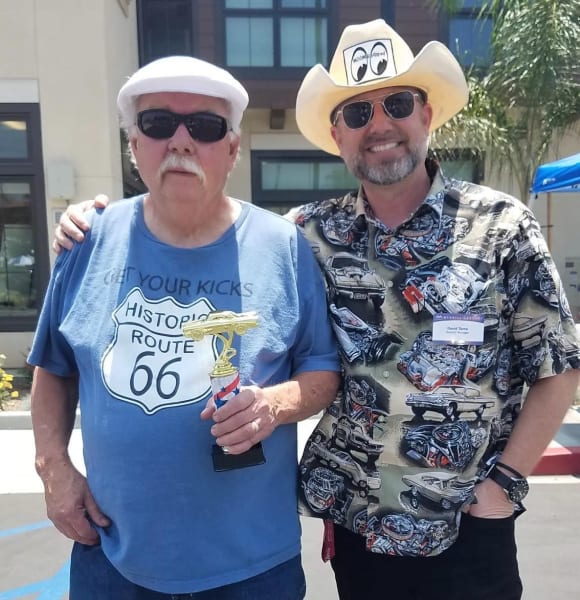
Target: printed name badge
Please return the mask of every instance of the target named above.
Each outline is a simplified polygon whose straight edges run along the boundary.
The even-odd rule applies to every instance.
[[[484,333],[484,316],[480,314],[459,314],[435,313],[433,319],[433,327],[432,342],[456,345],[479,345],[483,343]]]

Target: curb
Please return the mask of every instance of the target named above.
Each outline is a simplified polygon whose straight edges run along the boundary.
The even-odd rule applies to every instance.
[[[542,457],[532,473],[535,475],[557,475],[580,474],[580,422],[565,422],[561,426],[555,438],[544,452]],[[576,406],[573,410],[577,410]]]
[[[5,430],[32,430],[31,412],[29,411],[0,411],[0,431]],[[80,428],[80,414],[78,410],[76,411],[74,428]]]
[[[5,430],[24,430],[32,428],[30,411],[2,411],[0,414],[0,431]]]
[[[568,447],[561,446],[552,442],[545,452],[531,475],[575,475],[580,474],[580,446]]]

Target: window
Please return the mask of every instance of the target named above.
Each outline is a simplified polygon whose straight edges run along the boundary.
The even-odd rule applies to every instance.
[[[232,68],[271,69],[270,77],[281,77],[280,68],[285,69],[281,76],[288,76],[288,69],[304,69],[318,63],[326,64],[328,60],[328,0],[224,0],[225,28],[224,32],[225,48],[225,65]]]
[[[445,176],[452,178],[479,184],[483,179],[484,175],[484,156],[474,151],[467,149],[452,149],[450,150],[432,150],[431,153],[438,161]]]
[[[461,65],[466,68],[486,68],[491,61],[491,40],[493,25],[493,20],[491,16],[483,15],[479,18],[479,14],[486,0],[463,0],[461,7],[449,17],[449,29],[448,46],[455,55]]]
[[[131,158],[131,151],[128,138],[125,131],[121,129],[120,134],[120,138],[122,151],[121,156],[121,161],[123,181],[123,197],[127,198],[146,193],[147,189],[141,178],[138,170]]]
[[[27,124],[26,120],[20,119],[11,120],[7,118],[0,118],[0,160],[15,159],[26,159],[28,155],[28,137]]]
[[[393,27],[396,27],[396,14],[395,8],[396,0],[381,0],[381,16],[387,23]]]
[[[316,151],[253,151],[251,155],[252,173],[252,198],[254,203],[275,212],[283,214],[293,207],[312,201],[341,196],[349,191],[358,189],[359,183],[348,171],[340,158]]]
[[[40,134],[40,114],[37,104],[0,104],[0,331],[28,331],[34,329],[39,306],[48,277],[49,269],[47,251],[47,236]]]
[[[144,65],[158,58],[173,55],[193,55],[193,29],[192,0],[139,0],[137,7],[139,38],[139,50],[140,64]]]
[[[33,278],[34,270],[35,256],[31,224],[31,184],[23,178],[16,178],[11,180],[7,178],[0,178],[0,316],[7,316],[12,313],[25,311],[36,308],[36,291]]]

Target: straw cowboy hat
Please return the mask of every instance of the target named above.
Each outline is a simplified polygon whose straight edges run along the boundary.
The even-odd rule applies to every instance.
[[[330,132],[332,111],[340,104],[353,96],[391,86],[408,86],[421,89],[426,93],[433,110],[433,114],[430,131],[437,129],[462,109],[468,101],[468,88],[462,69],[448,48],[438,41],[430,41],[415,58],[407,44],[382,18],[367,23],[345,27],[341,36],[328,71],[320,64],[314,65],[306,75],[298,92],[296,106],[296,117],[298,126],[303,135],[313,144],[331,154],[340,154]]]

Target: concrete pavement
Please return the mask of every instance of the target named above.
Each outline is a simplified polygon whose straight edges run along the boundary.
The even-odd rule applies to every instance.
[[[524,600],[575,600],[580,597],[580,581],[577,575],[580,542],[577,535],[580,530],[580,479],[568,477],[532,477],[527,512],[517,520],[517,532],[521,576],[524,583]],[[67,599],[69,541],[59,534],[45,519],[43,494],[2,494],[0,498],[0,600],[63,600]],[[338,600],[330,566],[320,560],[321,523],[314,519],[303,519],[303,560],[307,581],[307,600]]]
[[[57,532],[46,518],[41,483],[34,471],[34,445],[28,415],[13,414],[10,418],[0,417],[0,600],[66,600],[68,587],[68,558],[70,543]],[[525,587],[524,600],[571,600],[580,597],[580,583],[576,574],[580,548],[580,477],[531,477],[531,491],[527,503],[529,511],[518,520],[517,531],[521,572]],[[320,560],[321,523],[314,519],[303,519],[303,559],[308,588],[307,600],[337,600],[331,567]],[[73,462],[83,471],[82,442],[79,429],[74,429],[70,449]],[[299,425],[299,446],[303,445],[316,423],[316,419],[309,419]],[[574,410],[567,418],[562,434],[575,435],[576,428],[567,428],[568,423],[580,425],[580,412]]]

